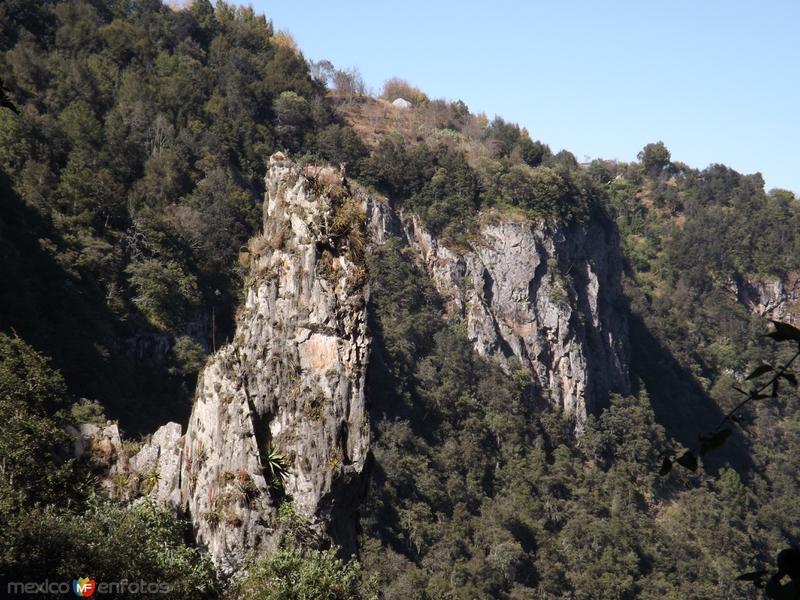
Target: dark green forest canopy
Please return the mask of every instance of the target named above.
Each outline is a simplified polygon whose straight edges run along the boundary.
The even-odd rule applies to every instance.
[[[231,332],[233,309],[238,301],[242,274],[235,268],[237,251],[260,226],[266,157],[279,148],[340,158],[364,152],[363,145],[341,131],[319,85],[310,78],[304,58],[288,46],[275,43],[271,23],[247,9],[199,0],[186,10],[174,11],[156,2],[33,2],[12,0],[0,7],[0,78],[19,114],[0,108],[0,167],[3,173],[3,236],[4,268],[17,284],[4,298],[0,327],[12,327],[56,360],[74,394],[100,399],[131,431],[148,430],[168,418],[181,419],[187,410],[195,376],[205,353],[224,342]]]
[[[361,559],[368,572],[381,572],[388,598],[561,598],[567,589],[577,598],[755,598],[753,590],[734,580],[738,574],[771,560],[776,549],[797,542],[797,465],[798,436],[797,399],[791,392],[767,413],[756,412],[747,428],[754,465],[742,474],[724,466],[713,475],[677,470],[664,478],[657,475],[663,449],[670,447],[642,380],[638,397],[611,397],[610,407],[598,416],[591,416],[579,441],[561,415],[539,408],[524,370],[504,375],[475,355],[461,330],[442,321],[440,300],[396,245],[389,244],[370,258],[371,305],[377,344],[368,379],[376,462],[362,522]],[[693,399],[675,384],[676,375],[664,372],[661,379],[651,379],[645,365],[633,365],[659,396],[671,392],[672,410],[685,410],[683,428],[694,427]],[[647,320],[659,325],[659,316],[646,314]],[[708,389],[701,387],[693,393],[706,396]],[[633,347],[634,354],[651,348]]]
[[[348,174],[420,216],[447,244],[468,242],[478,210],[490,208],[571,223],[611,216],[620,232],[626,261],[625,289],[631,312],[634,396],[611,398],[609,410],[591,417],[580,440],[558,414],[543,410],[522,369],[505,374],[473,353],[463,329],[445,318],[440,297],[395,241],[368,257],[374,351],[369,376],[375,462],[362,518],[361,567],[339,563],[331,553],[290,548],[260,560],[240,590],[263,590],[263,581],[301,571],[305,586],[324,581],[330,594],[369,594],[357,579],[375,575],[386,598],[756,598],[735,576],[770,563],[776,550],[799,541],[800,408],[793,388],[785,386],[778,402],[749,407],[742,422],[745,434],[709,461],[709,469],[657,477],[661,448],[693,443],[697,428],[738,401],[731,387],[760,362],[786,360],[785,351],[763,338],[765,324],[730,290],[767,279],[791,281],[800,269],[799,201],[787,191],[765,192],[763,179],[716,164],[700,171],[676,162],[662,143],[647,144],[636,163],[579,162],[567,151],[555,153],[518,126],[498,118],[479,126],[464,104],[422,99],[415,110],[437,111],[435,134],[423,140],[388,134],[369,148],[339,114],[336,97],[311,75],[304,57],[250,9],[200,0],[177,12],[154,0],[36,2],[7,0],[0,5],[0,77],[12,109],[0,108],[0,281],[0,402],[9,420],[0,447],[5,477],[0,483],[0,575],[32,576],[45,572],[71,577],[85,569],[109,579],[142,577],[174,580],[178,597],[213,597],[219,591],[205,556],[186,541],[189,531],[155,507],[126,508],[98,499],[84,467],[66,459],[63,425],[99,408],[81,397],[95,400],[130,433],[149,431],[169,419],[185,421],[197,373],[208,354],[228,339],[244,276],[235,256],[260,226],[267,158],[279,149],[302,161],[346,162]],[[100,547],[81,544],[78,532],[105,541]]]

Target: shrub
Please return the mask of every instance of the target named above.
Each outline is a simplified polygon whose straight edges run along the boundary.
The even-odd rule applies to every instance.
[[[402,98],[410,102],[415,105],[426,103],[429,99],[426,94],[416,87],[404,80],[399,78],[393,78],[386,81],[383,86],[382,97],[391,102],[398,98]]]
[[[362,566],[356,561],[345,562],[336,557],[337,548],[325,550],[302,550],[282,548],[273,553],[257,558],[247,570],[248,574],[234,584],[235,597],[244,600],[306,600],[311,598],[321,600],[365,600],[378,598],[376,585],[372,580],[362,584]]]
[[[203,367],[206,357],[206,350],[196,341],[188,336],[180,336],[175,342],[171,350],[174,360],[175,366],[170,369],[172,373],[184,377],[195,374]]]
[[[66,388],[61,375],[50,367],[48,360],[20,339],[0,334],[0,414],[4,415],[3,433],[0,437],[0,463],[3,475],[0,479],[0,518],[6,510],[12,512],[23,507],[58,501],[63,503],[73,496],[72,479],[75,473],[73,462],[62,458],[69,439],[62,428],[63,422],[54,415],[64,402]]]
[[[98,401],[82,398],[70,407],[69,416],[70,420],[77,424],[86,423],[90,423],[98,425],[105,425],[107,418],[102,407]]]
[[[198,549],[184,544],[189,525],[152,501],[147,500],[130,507],[110,501],[100,502],[81,514],[64,513],[52,508],[20,515],[6,526],[6,534],[0,541],[0,570],[11,579],[37,581],[46,574],[51,580],[70,580],[78,574],[89,574],[97,580],[109,582],[122,580],[162,582],[170,585],[169,598],[208,598],[216,596],[216,575],[208,557]],[[110,597],[128,597],[122,593]]]

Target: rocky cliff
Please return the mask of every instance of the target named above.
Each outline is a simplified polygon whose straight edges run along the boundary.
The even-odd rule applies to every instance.
[[[316,537],[354,549],[355,515],[363,488],[369,448],[369,429],[364,393],[370,338],[366,328],[367,294],[363,255],[367,244],[382,244],[390,236],[398,236],[429,275],[445,301],[450,318],[462,320],[477,352],[508,370],[521,366],[529,369],[541,394],[573,417],[579,430],[587,414],[603,405],[609,391],[628,391],[627,349],[627,323],[620,292],[621,261],[615,229],[608,222],[561,227],[520,217],[485,213],[469,243],[455,250],[430,235],[415,216],[395,211],[330,168],[311,176],[278,153],[269,162],[263,230],[239,256],[250,271],[233,341],[212,355],[199,376],[194,407],[184,436],[178,424],[164,425],[138,453],[126,460],[127,467],[141,490],[190,514],[198,540],[223,570],[235,570],[247,550],[274,544],[281,530],[280,505],[302,517]]]
[[[793,272],[783,278],[760,276],[731,278],[728,288],[735,300],[746,307],[749,311],[762,317],[790,323],[797,323],[800,313],[800,276]]]
[[[355,518],[369,446],[369,424],[366,417],[364,391],[369,342],[366,327],[366,293],[362,266],[364,214],[333,171],[327,171],[314,179],[302,175],[301,168],[278,155],[271,157],[267,179],[268,197],[264,207],[264,230],[239,256],[250,268],[244,303],[238,312],[235,339],[211,357],[199,375],[193,410],[184,437],[175,423],[162,427],[129,463],[139,480],[157,480],[147,493],[190,513],[198,540],[223,570],[236,569],[247,551],[274,542],[281,527],[278,510],[284,502],[321,541],[332,540],[347,549],[354,548]]]
[[[540,392],[573,418],[579,430],[588,414],[603,407],[610,391],[625,393],[629,390],[627,314],[621,292],[622,259],[617,231],[611,222],[557,226],[538,220],[499,214],[482,214],[476,235],[459,250],[445,245],[427,232],[416,215],[393,214],[385,207],[368,198],[365,211],[374,240],[393,234],[403,238],[446,302],[451,317],[464,320],[468,334],[478,354],[491,358],[508,371],[514,361],[530,370]]]

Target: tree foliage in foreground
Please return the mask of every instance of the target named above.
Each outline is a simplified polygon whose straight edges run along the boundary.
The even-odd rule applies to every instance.
[[[372,600],[378,597],[377,592],[369,583],[363,583],[361,567],[357,561],[345,562],[337,556],[337,548],[324,550],[283,547],[259,558],[250,564],[245,577],[234,585],[232,596],[244,600],[304,600],[312,598],[322,600]]]
[[[176,518],[165,509],[148,502],[128,506],[101,499],[96,495],[93,474],[87,465],[77,464],[71,456],[72,441],[66,433],[68,398],[61,375],[50,367],[47,360],[20,339],[0,334],[0,411],[4,416],[3,434],[0,438],[0,541],[0,571],[3,581],[69,581],[78,576],[88,575],[99,581],[162,581],[171,584],[170,598],[209,598],[216,591],[216,576],[207,555],[187,543],[188,524]]]

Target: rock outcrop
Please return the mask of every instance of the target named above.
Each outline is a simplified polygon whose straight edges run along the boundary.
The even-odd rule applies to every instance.
[[[417,215],[394,211],[385,203],[367,195],[363,199],[370,238],[380,244],[393,235],[409,246],[418,264],[428,273],[437,290],[445,300],[450,317],[465,321],[467,333],[479,354],[494,360],[507,371],[516,363],[532,373],[534,383],[550,401],[574,417],[577,429],[581,429],[587,415],[602,409],[610,392],[628,393],[630,389],[627,309],[621,287],[623,262],[618,233],[613,223],[597,220],[588,224],[554,225],[543,221],[492,213],[481,214],[477,235],[471,236],[467,246],[456,249],[441,243],[425,229]]]
[[[622,261],[616,231],[610,222],[562,227],[523,218],[483,214],[478,234],[466,249],[456,250],[446,247],[429,234],[414,215],[401,218],[403,235],[445,299],[450,314],[464,320],[468,335],[478,353],[493,359],[506,369],[512,368],[512,358],[530,370],[539,389],[568,414],[573,415],[579,430],[588,413],[601,409],[610,391],[626,393],[629,389],[627,342],[628,328],[621,290]]]
[[[348,550],[354,550],[355,516],[364,484],[363,475],[369,448],[369,432],[364,393],[369,344],[366,328],[365,272],[362,264],[364,217],[360,207],[330,168],[310,179],[299,168],[279,154],[271,158],[267,179],[268,197],[264,207],[264,230],[239,257],[251,266],[243,306],[238,310],[235,339],[212,356],[199,375],[193,410],[184,437],[178,424],[166,424],[129,462],[137,478],[158,481],[145,492],[191,515],[198,542],[206,547],[223,572],[237,569],[246,552],[274,542],[279,529],[278,506],[285,501],[318,539],[334,541]]]
[[[354,549],[356,512],[364,487],[370,432],[364,394],[370,340],[367,330],[367,293],[363,255],[366,244],[382,244],[392,235],[403,241],[444,298],[450,318],[463,320],[476,351],[508,370],[526,367],[543,396],[572,416],[579,430],[589,412],[599,409],[610,391],[628,391],[627,323],[620,292],[621,259],[614,225],[601,223],[563,227],[507,215],[485,214],[467,247],[449,248],[430,235],[414,215],[402,214],[355,185],[352,190],[339,172],[327,168],[310,176],[278,153],[269,160],[263,234],[253,239],[239,258],[251,270],[233,341],[211,356],[199,376],[194,407],[184,436],[178,424],[164,425],[127,464],[141,491],[190,514],[198,539],[223,571],[236,570],[248,550],[272,546],[280,533],[279,505],[286,503],[306,522],[318,539],[336,542],[349,551]]]
[[[741,277],[731,280],[729,288],[735,299],[753,313],[763,317],[789,323],[796,324],[800,319],[800,275],[792,273],[783,279],[774,277]]]
[[[357,496],[369,446],[369,427],[365,408],[364,387],[369,345],[366,329],[366,301],[363,266],[356,263],[353,237],[363,225],[363,216],[346,207],[346,191],[334,180],[325,185],[323,174],[313,180],[303,176],[298,166],[277,155],[271,157],[267,179],[268,197],[264,210],[264,235],[251,244],[251,280],[238,316],[235,340],[213,356],[199,377],[195,402],[184,444],[185,461],[180,493],[187,501],[200,543],[207,545],[213,557],[224,567],[235,567],[244,548],[256,548],[274,533],[278,500],[290,499],[296,512],[306,518],[317,533],[351,549],[354,543]],[[275,472],[286,469],[285,481]]]
[[[129,461],[129,469],[136,474],[139,490],[146,495],[151,495],[172,506],[177,507],[181,505],[181,485],[183,444],[182,429],[178,423],[168,423],[157,430],[150,439]]]

